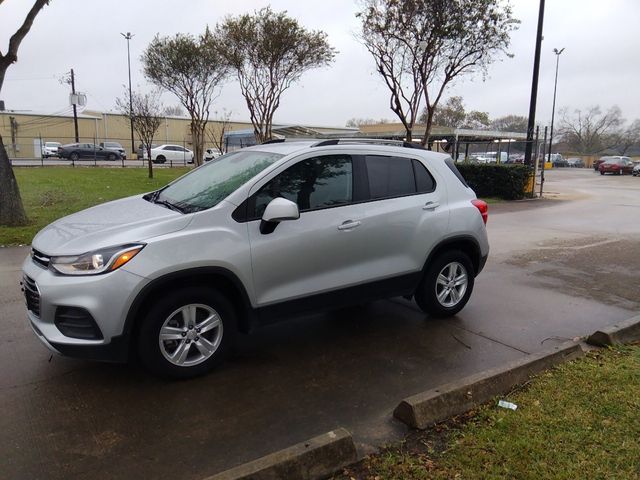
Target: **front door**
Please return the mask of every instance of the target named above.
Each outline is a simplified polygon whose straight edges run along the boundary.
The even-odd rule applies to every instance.
[[[256,303],[261,307],[316,294],[325,293],[359,283],[366,277],[366,273],[353,267],[357,263],[366,240],[361,234],[362,205],[354,203],[354,159],[348,155],[320,155],[299,161],[274,177],[250,197],[249,206],[249,233]],[[300,211],[300,219],[280,222],[272,233],[264,234],[260,232],[260,218],[267,204],[275,197],[286,198],[297,203]]]

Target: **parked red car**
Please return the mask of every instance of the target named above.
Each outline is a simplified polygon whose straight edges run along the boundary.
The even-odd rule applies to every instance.
[[[633,162],[627,159],[623,158],[618,158],[616,159],[609,159],[601,163],[598,168],[601,175],[603,175],[606,173],[610,173],[619,175],[624,174],[631,174],[634,166]]]

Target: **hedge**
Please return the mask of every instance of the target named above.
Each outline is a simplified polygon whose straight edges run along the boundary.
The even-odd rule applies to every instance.
[[[531,170],[528,166],[518,164],[514,165],[488,164],[457,164],[456,166],[468,184],[475,192],[478,197],[496,197],[508,200],[513,200],[525,198],[525,191],[529,178]]]

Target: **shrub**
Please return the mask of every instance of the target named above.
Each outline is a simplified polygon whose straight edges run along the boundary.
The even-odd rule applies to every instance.
[[[469,185],[475,192],[478,197],[496,197],[509,200],[521,199],[525,197],[525,191],[531,170],[528,166],[522,165],[477,164],[457,164],[458,169]]]

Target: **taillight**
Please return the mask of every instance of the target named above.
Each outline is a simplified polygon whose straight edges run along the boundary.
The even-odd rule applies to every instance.
[[[485,201],[477,199],[475,199],[470,202],[479,210],[480,214],[481,212],[482,219],[485,225],[486,225],[488,218],[488,205]]]

